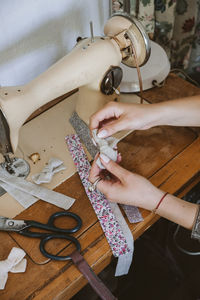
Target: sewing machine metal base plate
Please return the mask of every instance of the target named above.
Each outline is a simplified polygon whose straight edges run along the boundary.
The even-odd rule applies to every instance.
[[[6,162],[0,163],[0,166],[4,169],[10,174],[14,175],[18,177],[25,178],[29,175],[30,171],[30,167],[29,163],[25,160],[21,158],[13,157],[8,164],[8,162]],[[1,186],[0,189],[0,196],[4,195],[6,192]]]

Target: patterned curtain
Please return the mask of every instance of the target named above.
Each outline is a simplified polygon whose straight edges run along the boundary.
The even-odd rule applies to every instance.
[[[190,76],[198,82],[200,83],[200,0],[198,3],[198,13],[196,25],[195,36],[192,47],[189,63],[187,72],[191,75]]]
[[[150,38],[162,46],[165,50],[170,60],[172,68],[178,68],[187,70],[187,72],[192,73],[200,72],[200,0],[130,0],[131,8],[130,14],[140,20],[143,24]],[[112,1],[113,8],[113,12],[119,11],[123,11],[123,0],[118,1]]]

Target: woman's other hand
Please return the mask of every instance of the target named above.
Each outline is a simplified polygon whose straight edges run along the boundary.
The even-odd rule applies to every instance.
[[[152,105],[142,104],[130,104],[111,102],[106,105],[100,110],[91,116],[90,123],[90,130],[99,129],[98,134],[98,138],[104,138],[110,136],[119,131],[124,130],[142,130],[147,129],[155,125],[155,120],[157,115],[156,112],[156,107]]]
[[[116,163],[111,160],[105,155],[101,154],[100,157],[102,163],[106,169],[107,173],[105,175],[105,170],[102,171],[96,164],[97,156],[94,161],[91,169],[89,178],[90,182],[94,183],[98,177],[103,178],[98,182],[97,187],[106,197],[110,201],[129,205],[133,205],[144,208],[149,210],[153,210],[156,206],[162,196],[163,196],[164,192],[155,187],[150,181],[143,177],[139,175],[126,170],[117,163]]]

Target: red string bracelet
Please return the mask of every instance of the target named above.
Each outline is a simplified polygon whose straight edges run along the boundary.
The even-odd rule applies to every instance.
[[[163,200],[166,196],[168,193],[167,191],[161,198],[160,200],[155,208],[155,209],[152,210],[153,213],[157,213],[156,212]]]

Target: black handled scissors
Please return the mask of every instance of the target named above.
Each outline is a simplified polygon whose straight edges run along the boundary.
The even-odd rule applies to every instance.
[[[53,260],[61,261],[66,260],[72,260],[84,277],[88,280],[92,287],[97,293],[101,299],[108,300],[114,300],[116,299],[109,290],[97,276],[90,267],[82,255],[80,254],[81,248],[80,244],[76,238],[69,234],[74,233],[80,229],[82,225],[82,221],[80,217],[74,213],[65,211],[55,213],[51,216],[46,224],[41,223],[36,221],[28,220],[15,220],[0,216],[0,231],[6,231],[15,232],[28,237],[39,238],[41,239],[40,246],[40,250],[44,256]],[[76,250],[70,255],[64,256],[54,255],[46,251],[45,246],[48,241],[54,239],[63,239],[68,240],[75,244]],[[70,217],[76,220],[76,224],[73,228],[65,229],[59,228],[54,225],[55,218],[63,217]],[[30,231],[31,228],[37,228],[49,231],[52,233],[43,233]]]
[[[81,247],[79,241],[74,237],[69,234],[74,233],[80,229],[82,225],[82,221],[80,217],[74,213],[70,212],[62,211],[64,212],[58,212],[51,215],[47,223],[45,224],[36,221],[30,220],[15,220],[0,216],[0,231],[9,231],[17,233],[28,237],[39,238],[41,239],[40,246],[40,250],[44,256],[49,258],[53,260],[58,260],[58,261],[71,259],[70,255],[62,256],[54,255],[46,251],[45,246],[48,241],[54,239],[65,239],[70,241],[75,244],[77,250],[80,251]],[[63,216],[70,217],[76,220],[76,224],[73,228],[65,229],[59,228],[54,225],[54,221],[58,218]],[[51,232],[49,233],[43,233],[30,231],[30,228],[37,228],[46,230]]]

